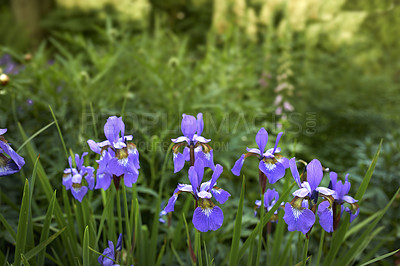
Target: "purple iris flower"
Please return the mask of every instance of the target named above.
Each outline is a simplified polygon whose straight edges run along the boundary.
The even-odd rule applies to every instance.
[[[183,114],[181,125],[181,130],[184,135],[175,139],[171,139],[172,142],[176,143],[172,149],[173,151],[174,173],[179,172],[183,168],[186,161],[190,161],[191,159],[195,161],[199,159],[203,161],[205,166],[210,168],[214,170],[213,153],[212,149],[207,143],[211,141],[210,139],[207,139],[201,136],[204,126],[203,117],[203,113],[197,114],[197,120],[194,116]],[[184,148],[183,153],[179,153],[179,148],[183,146]],[[193,154],[191,156],[191,150],[193,150]]]
[[[163,217],[167,215],[167,213],[164,208],[164,200],[161,204],[161,210],[159,214],[159,222],[160,222],[164,224],[166,223],[166,222]]]
[[[0,58],[0,68],[2,68],[2,72],[6,74],[17,74],[21,71],[20,70],[24,68],[24,67],[19,65],[15,62],[14,62],[9,54],[6,54]]]
[[[269,149],[264,152],[268,139],[268,132],[262,127],[258,132],[256,136],[256,142],[259,148],[247,148],[247,153],[242,155],[235,163],[235,164],[231,171],[234,175],[239,176],[242,167],[244,163],[245,158],[252,156],[256,156],[260,161],[259,166],[259,170],[269,179],[269,183],[273,184],[285,175],[285,169],[289,167],[288,163],[288,159],[279,154],[278,153],[282,150],[277,147],[280,139],[283,133],[284,132],[280,132],[277,136],[276,141],[274,148]],[[260,178],[261,187],[263,187],[263,191],[265,190],[265,186]]]
[[[22,167],[25,163],[24,158],[23,158],[14,151],[3,135],[7,132],[7,129],[0,129],[0,176],[4,176],[19,172]]]
[[[98,261],[100,265],[105,266],[107,266],[120,265],[115,263],[116,259],[116,253],[121,251],[122,249],[122,234],[120,234],[118,238],[116,247],[114,249],[114,245],[113,242],[109,240],[108,243],[109,248],[104,249],[103,254],[98,257]]]
[[[196,201],[196,208],[193,215],[192,221],[195,228],[202,232],[206,232],[210,230],[214,231],[220,228],[223,222],[223,218],[224,218],[222,210],[211,201],[212,196],[221,204],[225,203],[230,196],[228,192],[216,186],[216,182],[223,171],[223,167],[221,165],[217,164],[210,180],[206,182],[201,183],[204,175],[204,164],[202,160],[197,160],[194,165],[189,168],[189,179],[191,184],[179,184],[175,190],[173,195],[169,200],[167,206],[163,209],[166,213],[174,211],[174,206],[179,194],[182,192],[186,192],[191,193]]]
[[[329,200],[334,193],[333,190],[323,187],[318,187],[323,177],[323,169],[321,163],[316,159],[312,160],[306,167],[307,180],[301,183],[299,173],[297,169],[295,158],[291,158],[289,163],[292,174],[299,188],[292,195],[296,197],[292,201],[285,204],[285,214],[283,218],[288,225],[288,231],[301,231],[304,235],[309,231],[315,222],[315,213],[308,208],[309,203],[314,205],[317,203],[319,193],[323,197]],[[327,207],[318,212],[321,226],[328,232],[332,232],[333,218],[333,214],[331,201],[329,201]],[[307,202],[307,207],[305,207],[305,202]],[[310,206],[312,210],[313,206]]]
[[[132,184],[136,183],[139,173],[139,154],[135,144],[129,141],[133,139],[132,135],[124,136],[125,126],[121,117],[112,116],[108,118],[104,128],[104,132],[107,140],[97,143],[92,140],[88,140],[88,144],[91,150],[101,155],[101,159],[97,161],[99,164],[99,169],[97,172],[97,180],[96,189],[102,188],[106,190],[110,185],[113,178],[116,183],[117,190],[119,187],[119,180],[123,175],[125,185],[132,188]]]
[[[94,168],[90,166],[83,166],[84,161],[84,157],[89,153],[85,152],[80,158],[78,154],[75,154],[75,158],[76,168],[73,168],[72,157],[70,156],[68,160],[70,167],[65,169],[63,178],[62,183],[67,190],[71,190],[72,195],[80,202],[81,202],[83,198],[87,193],[89,189],[93,190],[95,182],[93,172],[94,174]],[[87,180],[86,181],[88,186],[82,184],[83,179]]]
[[[329,187],[333,189],[335,192],[333,195],[335,205],[339,205],[341,206],[340,210],[342,214],[344,210],[350,214],[350,223],[358,216],[359,212],[358,200],[355,200],[352,196],[347,195],[351,187],[351,183],[348,180],[349,173],[345,177],[345,182],[340,181],[336,180],[338,179],[337,173],[333,172],[330,172],[330,179],[331,181]],[[340,218],[340,212],[334,224],[334,229],[336,229],[338,225]],[[350,204],[351,208],[342,206],[346,203]]]
[[[279,198],[279,193],[274,189],[267,189],[265,193],[264,194],[264,208],[265,208],[267,212],[269,212],[275,204],[276,202]],[[270,219],[273,221],[277,221],[277,217],[278,211],[277,209],[274,213],[273,217]],[[261,206],[261,200],[256,200],[255,202],[256,208],[260,208]],[[255,209],[255,217],[257,213],[257,212]],[[282,205],[284,204],[283,202]]]

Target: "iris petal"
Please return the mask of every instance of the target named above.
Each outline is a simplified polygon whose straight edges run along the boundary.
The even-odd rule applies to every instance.
[[[273,184],[285,175],[285,168],[280,162],[274,163],[268,160],[267,163],[265,160],[261,160],[259,164],[259,169],[267,176],[269,183]]]
[[[261,128],[258,132],[256,136],[256,142],[258,146],[261,153],[263,153],[265,149],[266,145],[268,141],[268,132],[264,129],[266,128]]]
[[[244,153],[235,163],[234,167],[231,170],[231,171],[234,175],[239,176],[240,174],[241,169],[244,163],[245,157]]]
[[[289,202],[285,204],[285,214],[283,218],[288,225],[288,230],[291,231],[299,231],[305,234],[309,231],[315,222],[315,217],[314,213],[310,210],[305,208],[306,209],[299,209],[292,207],[292,206]]]
[[[318,209],[319,222],[322,228],[327,232],[333,232],[333,211],[330,205],[329,201],[324,201],[319,204]]]
[[[222,226],[224,216],[222,211],[218,206],[211,207],[209,207],[202,209],[201,207],[197,207],[194,212],[192,220],[194,227],[198,230],[202,232],[206,232],[210,230],[216,231],[218,229]]]

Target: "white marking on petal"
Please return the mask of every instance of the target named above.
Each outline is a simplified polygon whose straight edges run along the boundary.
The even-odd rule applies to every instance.
[[[295,219],[297,221],[302,213],[303,213],[303,210],[302,210],[295,208],[292,207],[292,211]]]
[[[276,165],[275,164],[267,163],[264,162],[265,166],[267,169],[267,170],[271,171],[276,168]]]
[[[209,216],[211,215],[213,210],[211,209],[213,208],[205,208],[203,209],[202,207],[202,211],[207,217],[211,217]]]

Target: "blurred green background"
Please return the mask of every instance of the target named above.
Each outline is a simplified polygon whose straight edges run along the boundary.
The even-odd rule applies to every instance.
[[[246,147],[254,147],[254,135],[262,125],[271,133],[286,132],[280,143],[284,155],[297,157],[308,161],[316,157],[327,167],[343,176],[349,171],[354,192],[378,146],[380,139],[384,139],[381,156],[361,209],[361,217],[366,217],[383,207],[400,184],[400,128],[400,2],[396,0],[213,0],[85,0],[54,0],[10,1],[0,0],[0,57],[11,55],[10,61],[3,60],[0,66],[3,72],[12,64],[19,73],[7,73],[10,79],[8,85],[0,85],[0,128],[8,128],[7,139],[17,148],[22,142],[16,121],[31,135],[53,121],[48,105],[52,107],[59,121],[67,147],[78,153],[88,150],[86,139],[104,140],[102,128],[108,116],[123,115],[127,133],[132,134],[141,154],[142,171],[138,183],[157,192],[158,184],[149,182],[151,155],[159,168],[171,139],[180,134],[181,113],[204,113],[205,125],[204,136],[213,140],[215,162],[224,165],[227,190],[239,195],[241,180],[230,174],[229,170]],[[57,131],[53,126],[36,137],[34,143],[55,188],[60,188],[62,172],[66,163]],[[384,220],[384,233],[373,240],[371,247],[380,245],[379,255],[400,246],[399,199]],[[23,182],[4,182],[7,177],[1,179],[0,187],[18,204]],[[171,159],[166,187],[173,187],[181,177],[173,174]],[[19,213],[2,203],[1,212],[16,220]],[[258,196],[256,187],[249,195],[249,207]],[[246,177],[254,175],[255,162],[245,170]],[[28,163],[23,169],[27,175],[33,166]],[[146,206],[143,211],[151,213],[151,206]],[[251,181],[257,187],[257,177]],[[0,239],[0,247],[7,240]],[[172,191],[166,190],[165,199]]]

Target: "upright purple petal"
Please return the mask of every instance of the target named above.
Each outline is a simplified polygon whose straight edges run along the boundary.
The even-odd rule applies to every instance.
[[[104,133],[107,139],[111,144],[116,143],[118,142],[120,137],[120,132],[122,139],[124,136],[125,126],[122,120],[122,117],[120,117],[112,116],[108,118],[106,123],[104,127]]]
[[[121,251],[122,249],[122,234],[120,234],[118,238],[117,243],[115,248],[117,251]]]
[[[234,175],[239,176],[240,174],[241,169],[244,163],[245,157],[244,153],[235,163],[234,167],[231,170],[231,171]]]
[[[189,139],[190,140],[192,140],[197,130],[197,122],[196,118],[190,115],[183,114],[182,117],[181,128],[183,135]]]
[[[201,136],[202,132],[203,132],[204,124],[203,119],[203,115],[202,113],[198,113],[197,116],[197,135],[200,136]]]
[[[268,132],[264,129],[266,128],[261,128],[258,132],[256,136],[256,142],[259,148],[261,154],[262,153],[263,153],[265,149],[266,145],[268,141]]]
[[[316,159],[313,159],[307,166],[307,180],[310,185],[312,191],[314,191],[319,185],[322,179],[323,175],[323,171],[321,163]]]
[[[277,149],[278,144],[283,133],[284,132],[280,132],[277,136],[274,148],[272,154],[274,154]]]
[[[95,183],[95,179],[93,173],[94,175],[94,168],[90,166],[86,167],[83,167],[82,172],[82,173],[85,177],[86,180],[88,184],[89,189],[93,190]]]
[[[285,168],[282,164],[278,162],[274,164],[271,160],[265,161],[265,159],[263,160],[261,160],[259,164],[259,168],[267,177],[270,184],[273,184],[285,175]]]
[[[279,199],[279,193],[274,189],[267,189],[267,190],[264,194],[264,206],[266,207],[271,205],[271,202],[275,201]]]
[[[337,173],[333,172],[330,172],[330,178],[332,186],[332,189],[335,190],[336,190],[337,178]]]
[[[330,205],[329,201],[324,201],[319,204],[318,209],[319,222],[322,228],[327,232],[333,232],[333,211]]]
[[[224,218],[222,210],[217,206],[209,206],[204,208],[198,207],[195,209],[192,220],[194,227],[198,230],[202,232],[206,232],[210,230],[216,231],[218,229],[222,226],[223,220]]]
[[[306,208],[302,209],[298,209],[293,207],[292,206],[288,201],[285,205],[285,214],[283,218],[284,219],[288,226],[288,230],[291,231],[299,231],[305,234],[309,231],[315,222],[315,214],[310,210]]]
[[[296,157],[294,157],[289,160],[289,164],[292,175],[296,182],[300,189],[302,187],[301,184],[300,178],[296,163],[295,158]]]

